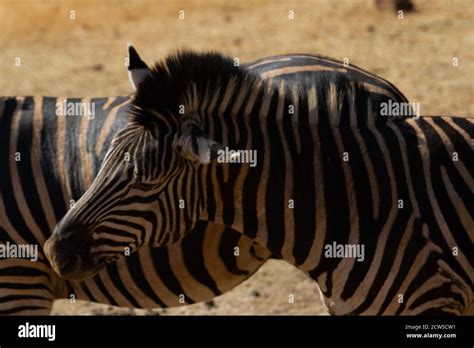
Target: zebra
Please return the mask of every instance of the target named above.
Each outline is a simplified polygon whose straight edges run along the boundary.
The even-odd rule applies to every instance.
[[[131,96],[106,98],[53,98],[31,97],[2,98],[0,104],[2,141],[0,207],[0,242],[31,243],[41,246],[59,220],[90,185],[97,172],[114,135],[126,125]],[[49,314],[54,299],[87,300],[116,306],[139,308],[165,308],[208,300],[235,287],[257,270],[272,255],[268,250],[233,230],[214,224],[201,222],[196,225],[191,233],[182,240],[163,248],[142,248],[129,256],[110,263],[92,278],[81,281],[66,281],[54,273],[40,251],[38,263],[23,259],[0,259],[0,314]],[[344,74],[371,87],[376,94],[387,94],[395,100],[406,101],[405,96],[389,83],[358,68],[324,57],[291,56],[287,55],[258,60],[246,66],[248,71],[260,75],[264,79],[288,79],[310,73],[318,77],[333,74]],[[55,106],[71,100],[80,105],[94,103],[96,112],[93,121],[87,117],[56,117]],[[149,70],[133,47],[129,44],[129,75],[132,86],[136,87]],[[66,166],[75,158],[82,159],[76,166]],[[12,161],[18,153],[23,158],[19,163]],[[73,140],[66,147],[65,138]]]
[[[211,222],[229,227],[250,238],[270,251],[273,257],[281,258],[303,271],[317,283],[330,313],[335,315],[354,314],[463,314],[472,312],[472,240],[472,167],[467,164],[472,155],[473,120],[469,118],[402,115],[393,111],[384,116],[381,110],[393,102],[388,96],[371,93],[370,87],[347,79],[343,74],[314,81],[310,75],[288,80],[265,80],[234,64],[232,59],[217,53],[182,51],[156,64],[139,84],[131,106],[128,125],[115,136],[97,176],[91,186],[59,223],[45,245],[45,252],[55,271],[67,280],[91,277],[110,259],[115,259],[126,248],[134,250],[147,245],[164,246],[182,239],[198,221]],[[242,162],[241,151],[256,151],[259,161],[256,168]],[[221,157],[230,148],[233,155]]]
[[[41,251],[36,263],[24,258],[0,258],[0,314],[50,314],[54,299],[86,300],[123,307],[146,308],[163,308],[205,301],[236,286],[257,270],[269,256],[268,251],[233,231],[210,224],[199,224],[188,239],[165,248],[142,248],[138,253],[110,264],[93,279],[82,282],[65,281],[56,275]],[[97,108],[96,119],[92,122],[85,117],[72,120],[60,120],[51,114],[59,98],[25,97],[3,99],[0,103],[2,148],[2,184],[0,204],[0,239],[3,244],[19,244],[42,245],[48,236],[51,229],[66,212],[75,197],[79,197],[89,185],[96,172],[111,138],[125,122],[130,97],[98,98],[93,100]],[[31,136],[31,132],[45,132],[56,127],[55,134],[67,136],[67,129],[78,129],[80,122],[86,123],[86,138],[69,137],[75,140],[68,145],[49,142],[50,134]],[[84,162],[76,168],[64,168],[66,156],[81,158]],[[18,164],[11,162],[17,154],[21,156]],[[93,147],[87,150],[81,143],[86,141]],[[56,153],[49,151],[53,148],[59,149]],[[94,122],[101,124],[96,130]],[[237,246],[238,258],[234,253]],[[156,265],[167,267],[158,269]],[[90,162],[84,163],[87,156]],[[59,125],[63,121],[69,124]]]
[[[80,282],[65,281],[56,275],[41,251],[36,263],[23,258],[0,258],[0,314],[40,315],[49,314],[55,299],[86,300],[123,307],[144,308],[163,308],[206,301],[235,287],[258,269],[270,255],[268,251],[235,231],[212,224],[203,223],[196,226],[187,239],[164,248],[142,248],[138,253],[110,264],[94,278]],[[55,117],[55,106],[66,98],[23,97],[2,98],[0,102],[2,153],[0,208],[0,241],[4,244],[10,243],[42,245],[59,219],[64,215],[75,197],[80,197],[95,175],[114,134],[126,124],[126,118],[131,97],[123,97],[84,99],[73,99],[75,103],[94,103],[97,111],[93,122],[86,117],[62,119]],[[66,167],[68,159],[79,158],[83,161],[78,167]],[[80,129],[80,136],[76,138],[68,131]],[[55,144],[48,131],[53,131],[58,137]],[[74,140],[66,146],[63,139],[67,137]],[[18,165],[12,161],[20,155]]]

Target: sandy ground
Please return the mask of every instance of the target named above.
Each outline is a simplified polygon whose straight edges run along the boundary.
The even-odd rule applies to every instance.
[[[120,308],[81,301],[71,304],[64,300],[55,302],[53,314],[96,314],[119,315],[154,315],[169,314],[186,315],[190,314],[197,315],[257,315],[266,314],[279,315],[296,314],[311,315],[327,313],[319,297],[319,292],[315,283],[308,278],[305,274],[285,262],[276,260],[270,260],[252,277],[245,281],[232,291],[226,293],[209,302],[168,309],[142,310],[138,309]]]
[[[284,53],[319,53],[342,60],[347,57],[350,62],[380,75],[394,83],[413,102],[420,102],[423,115],[474,116],[474,3],[470,0],[413,0],[418,10],[399,19],[395,13],[376,11],[372,0],[340,0],[234,1],[98,1],[94,0],[72,1],[0,0],[0,95],[25,95],[104,96],[130,94],[131,90],[124,65],[127,42],[132,42],[146,62],[151,63],[180,48],[190,48],[198,50],[218,50],[239,59],[243,62],[266,56]],[[55,314],[145,314],[149,313],[214,314],[324,314],[315,285],[300,272],[281,261],[270,261],[253,277],[234,290],[216,299],[210,304],[201,304],[162,311],[144,311],[112,308],[86,303],[69,304],[59,301],[54,308]],[[288,303],[288,294],[295,294],[295,304]],[[180,10],[184,10],[184,19],[179,18]],[[290,10],[295,18],[289,19]]]

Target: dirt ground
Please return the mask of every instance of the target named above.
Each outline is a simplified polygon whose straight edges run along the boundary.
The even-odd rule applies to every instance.
[[[318,53],[342,60],[347,57],[351,63],[378,74],[392,82],[413,102],[421,103],[421,115],[445,115],[474,116],[474,2],[470,0],[414,0],[417,11],[399,18],[395,12],[379,12],[374,6],[374,0],[330,0],[221,1],[213,0],[191,1],[103,1],[95,0],[73,1],[0,0],[0,95],[108,96],[129,94],[131,90],[124,65],[127,42],[132,42],[147,63],[151,63],[178,49],[217,50],[239,59],[243,62],[266,56],[285,53]],[[253,277],[234,290],[217,298],[210,304],[202,304],[166,310],[146,311],[119,309],[87,303],[70,304],[60,301],[55,304],[54,314],[324,314],[316,287],[299,271],[281,261],[270,261]],[[295,294],[295,303],[288,303],[288,294]],[[184,10],[184,20],[178,17]]]

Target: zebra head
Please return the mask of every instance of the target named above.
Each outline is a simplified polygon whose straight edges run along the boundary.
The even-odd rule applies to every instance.
[[[181,52],[150,69],[140,60],[139,71],[130,71],[132,83],[137,89],[130,111],[128,125],[115,136],[97,176],[91,186],[59,223],[45,245],[45,251],[53,267],[58,274],[68,279],[82,279],[96,273],[106,263],[146,245],[163,246],[178,240],[191,230],[198,219],[203,202],[200,194],[206,189],[199,183],[202,168],[213,161],[223,147],[207,135],[203,104],[204,100],[223,97],[221,93],[211,93],[217,77],[224,74],[238,82],[247,77],[241,69],[234,67],[231,60],[216,54],[197,54],[189,52]],[[132,67],[139,58],[133,48],[129,47]]]

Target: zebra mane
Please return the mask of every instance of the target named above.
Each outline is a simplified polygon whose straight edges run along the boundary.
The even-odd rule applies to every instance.
[[[369,90],[363,83],[348,79],[344,74],[322,75],[316,79],[312,76],[299,76],[297,80],[276,78],[264,80],[244,67],[235,66],[233,60],[218,53],[197,53],[190,51],[180,51],[151,67],[149,76],[139,85],[132,102],[130,121],[146,125],[153,121],[153,114],[176,116],[181,113],[188,114],[198,111],[213,98],[220,102],[224,97],[226,88],[231,84],[236,92],[242,85],[266,93],[285,95],[285,104],[301,104],[302,100],[306,101],[310,124],[335,127],[363,127],[386,122],[388,120],[400,119],[404,117],[380,116],[381,103],[388,102],[390,98]]]
[[[179,115],[182,105],[186,114],[196,111],[207,99],[212,98],[232,80],[237,85],[244,83],[252,85],[258,78],[239,66],[235,66],[232,59],[215,52],[199,53],[188,51],[180,51],[175,54],[167,57],[164,61],[156,63],[150,70],[149,76],[139,85],[132,102],[131,121],[144,123],[148,122],[148,115],[143,115],[143,111],[149,110],[165,115]]]

